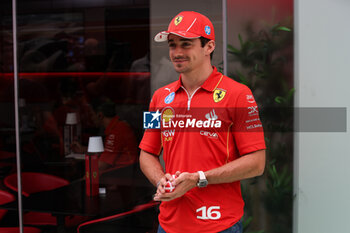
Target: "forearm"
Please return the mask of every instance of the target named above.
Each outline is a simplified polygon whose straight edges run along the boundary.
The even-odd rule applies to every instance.
[[[140,165],[141,169],[144,174],[155,187],[159,181],[163,176],[164,178],[164,172],[158,157],[142,150],[141,149],[140,156]]]
[[[243,156],[222,166],[208,171],[204,171],[209,184],[229,183],[250,178],[262,175],[264,170],[265,164],[265,150],[260,150]]]

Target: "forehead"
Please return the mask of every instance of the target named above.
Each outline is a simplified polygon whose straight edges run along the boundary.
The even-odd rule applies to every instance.
[[[191,39],[181,37],[173,34],[169,34],[168,37],[168,42],[178,42],[187,41],[196,42],[194,41],[199,40],[199,38]]]

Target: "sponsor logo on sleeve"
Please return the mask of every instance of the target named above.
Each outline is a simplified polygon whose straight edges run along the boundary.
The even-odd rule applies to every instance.
[[[249,112],[248,113],[249,117],[250,116],[258,115],[258,106],[249,106],[248,109]]]
[[[254,99],[253,95],[246,95],[247,101],[249,103],[255,103],[255,99]]]

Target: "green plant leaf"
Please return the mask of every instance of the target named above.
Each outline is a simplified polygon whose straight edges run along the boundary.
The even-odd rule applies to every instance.
[[[237,74],[241,81],[241,83],[245,84],[246,86],[248,84],[248,80],[246,78],[241,72],[237,71]]]
[[[238,36],[240,43],[240,44],[243,49],[244,44],[243,40],[240,34],[238,34]]]
[[[275,96],[275,100],[274,98],[275,102],[276,102],[280,104],[287,102],[286,101],[286,99],[284,97],[278,96],[276,98]]]
[[[242,52],[238,49],[237,49],[231,45],[227,45],[228,52],[233,53],[235,53],[238,54]]]
[[[292,88],[288,91],[287,100],[291,100],[293,97],[295,92],[295,88]]]
[[[279,26],[281,27],[277,27],[276,30],[283,31],[291,32],[291,29],[284,26]]]
[[[258,70],[259,65],[257,64],[255,64],[254,69],[255,71],[259,71]]]
[[[243,228],[244,229],[246,229],[252,221],[253,219],[252,215],[251,217],[250,215],[247,219],[242,222]]]

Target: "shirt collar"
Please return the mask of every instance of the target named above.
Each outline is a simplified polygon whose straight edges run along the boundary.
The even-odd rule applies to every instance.
[[[206,90],[210,92],[213,92],[219,84],[223,76],[220,72],[218,72],[216,67],[214,66],[213,65],[213,70],[211,74],[202,85],[201,87]],[[180,76],[177,82],[176,83],[174,90],[175,92],[182,86],[181,75]]]

